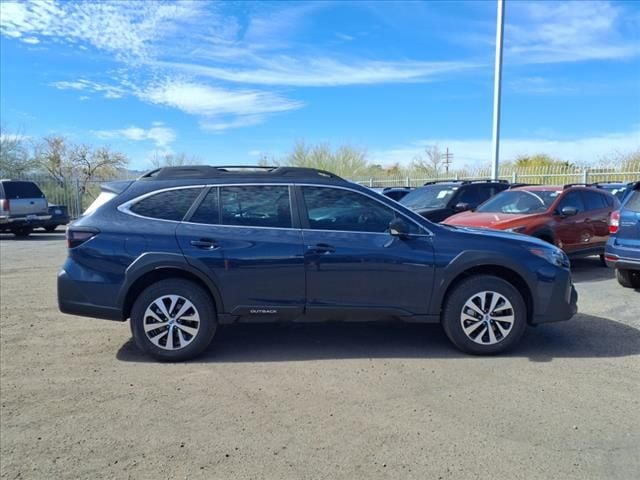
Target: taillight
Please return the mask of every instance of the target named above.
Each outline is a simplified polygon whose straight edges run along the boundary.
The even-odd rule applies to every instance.
[[[99,233],[99,230],[93,228],[83,227],[81,228],[67,228],[66,232],[66,236],[68,248],[74,248],[84,243],[94,237]]]
[[[620,211],[613,211],[611,214],[609,221],[609,233],[613,234],[617,233],[618,229],[619,229],[620,217]]]
[[[5,211],[9,211],[10,209],[10,204],[9,199],[3,199],[1,200],[0,201],[0,205],[1,209]]]

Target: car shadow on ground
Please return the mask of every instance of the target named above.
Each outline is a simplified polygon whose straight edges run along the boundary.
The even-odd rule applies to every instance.
[[[211,346],[196,362],[268,362],[368,358],[473,358],[459,352],[448,340],[438,324],[407,324],[393,323],[259,324],[244,324],[220,326]],[[520,343],[512,350],[499,358],[526,357],[535,362],[548,362],[556,358],[581,358],[620,357],[640,354],[640,330],[605,318],[580,314],[570,321],[528,328]],[[138,350],[133,341],[129,340],[118,350],[117,357],[120,361],[145,362],[153,361]]]
[[[37,231],[32,233],[26,237],[17,237],[10,233],[4,233],[0,234],[0,240],[4,241],[8,240],[12,240],[26,242],[32,241],[53,240],[65,240],[65,231],[61,230],[59,231],[57,230],[53,232],[43,232],[41,233]]]
[[[572,278],[575,284],[612,279],[615,277],[615,273],[614,269],[604,266],[598,256],[592,257],[580,258],[571,260],[571,268]]]

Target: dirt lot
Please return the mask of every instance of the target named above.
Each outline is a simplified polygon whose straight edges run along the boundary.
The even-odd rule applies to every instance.
[[[528,329],[518,349],[505,356],[484,359],[465,356],[453,349],[437,325],[399,324],[257,325],[222,327],[209,352],[200,361],[183,364],[150,363],[133,346],[127,324],[62,315],[56,308],[55,276],[66,255],[63,234],[37,234],[24,241],[0,234],[1,354],[1,400],[0,475],[2,479],[31,478],[188,478],[353,479],[357,478],[476,479],[632,479],[640,472],[640,293],[617,286],[611,271],[600,266],[595,258],[573,263],[581,313],[569,322]]]

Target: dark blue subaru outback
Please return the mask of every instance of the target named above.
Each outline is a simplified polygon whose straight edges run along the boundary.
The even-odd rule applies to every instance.
[[[219,324],[259,321],[394,320],[441,323],[448,337],[459,349],[472,354],[496,354],[517,343],[527,325],[566,320],[576,313],[577,295],[572,285],[567,256],[558,248],[535,238],[511,233],[436,225],[390,199],[327,172],[305,168],[280,167],[266,168],[196,166],[163,168],[145,174],[136,181],[104,184],[102,193],[84,215],[67,228],[69,255],[58,277],[59,308],[66,313],[122,321],[129,319],[136,345],[156,359],[174,361],[194,358],[208,347]]]

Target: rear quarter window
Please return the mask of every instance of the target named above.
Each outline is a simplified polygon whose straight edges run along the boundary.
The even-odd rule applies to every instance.
[[[627,201],[622,208],[625,210],[629,210],[640,214],[640,191],[637,190],[632,193]]]
[[[40,198],[44,198],[44,195],[37,185],[32,182],[22,182],[18,181],[14,182],[5,182],[2,184],[5,196],[5,198],[10,199]]]
[[[201,192],[202,188],[183,188],[181,189],[170,190],[157,193],[138,201],[129,208],[132,213],[145,217],[167,220],[178,221],[182,220],[193,203]]]

